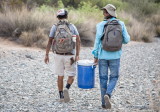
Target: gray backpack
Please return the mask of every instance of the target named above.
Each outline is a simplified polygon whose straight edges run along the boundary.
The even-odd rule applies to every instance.
[[[56,25],[56,30],[53,43],[52,44],[52,50],[53,52],[62,53],[71,53],[74,48],[75,48],[75,44],[72,40],[72,33],[69,28],[70,23],[69,23],[65,21],[61,21],[57,24]],[[60,39],[64,39],[64,40],[61,44],[59,41]]]
[[[111,51],[111,52],[120,50],[122,46],[122,39],[123,41],[122,34],[122,28],[118,21],[119,20],[114,19],[116,20],[109,21],[109,22],[105,24],[104,29],[104,33],[101,40],[102,40],[102,48],[107,51]]]

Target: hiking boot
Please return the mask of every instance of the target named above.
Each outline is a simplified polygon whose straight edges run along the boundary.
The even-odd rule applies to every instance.
[[[65,88],[63,92],[64,94],[64,102],[66,103],[70,101],[69,93],[67,87],[66,90]]]
[[[106,109],[111,109],[111,104],[110,99],[108,95],[105,95],[104,97]]]
[[[102,105],[102,108],[106,109],[106,106],[104,105]]]

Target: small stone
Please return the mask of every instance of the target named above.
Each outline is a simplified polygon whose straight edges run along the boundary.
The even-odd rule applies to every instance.
[[[2,95],[7,95],[7,91],[3,90],[1,92]]]
[[[126,101],[127,104],[132,104],[128,101]]]
[[[0,104],[0,110],[4,108],[4,105]]]
[[[35,59],[30,55],[26,55],[25,54],[26,58],[33,59]]]
[[[13,54],[14,54],[18,53],[15,51],[10,52]]]
[[[122,88],[121,89],[125,87],[121,86],[118,88]]]
[[[24,63],[22,63],[21,62],[20,67],[24,67],[23,68],[28,66]]]

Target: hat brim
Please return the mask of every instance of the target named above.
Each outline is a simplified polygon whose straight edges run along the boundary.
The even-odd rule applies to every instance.
[[[104,8],[104,7],[100,9],[102,10],[107,10]]]
[[[117,17],[117,15],[115,11],[107,11],[111,16],[116,17]]]
[[[106,10],[111,16],[116,17],[117,17],[117,15],[115,11],[111,11],[107,10],[104,6],[103,8],[100,9],[102,10]]]

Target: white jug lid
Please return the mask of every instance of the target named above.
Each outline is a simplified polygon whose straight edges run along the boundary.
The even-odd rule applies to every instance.
[[[87,66],[91,66],[95,64],[94,63],[93,60],[80,60],[76,63],[79,65]]]

